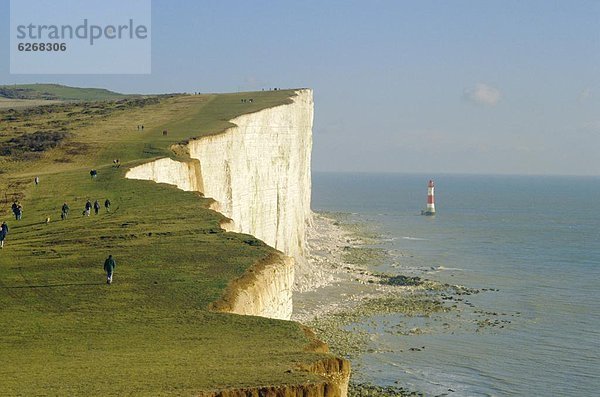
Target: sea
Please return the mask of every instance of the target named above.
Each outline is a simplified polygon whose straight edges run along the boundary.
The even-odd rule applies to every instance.
[[[548,176],[448,175],[314,173],[312,207],[317,212],[340,212],[350,214],[353,222],[363,223],[377,232],[388,258],[371,270],[414,276],[475,289],[479,292],[461,297],[454,310],[429,316],[410,318],[397,314],[368,319],[363,326],[370,333],[369,350],[353,361],[354,379],[383,386],[399,386],[433,396],[600,396],[600,177]],[[429,178],[435,181],[436,216],[421,216],[420,212],[425,206]],[[420,330],[414,333],[394,332],[399,328]]]

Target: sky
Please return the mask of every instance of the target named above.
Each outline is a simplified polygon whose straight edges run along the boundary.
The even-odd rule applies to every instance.
[[[69,85],[105,88],[124,93],[227,92],[281,88],[312,87],[315,103],[313,171],[432,173],[600,175],[600,0],[532,0],[434,1],[368,0],[358,1],[152,0],[151,73],[143,75],[23,75],[9,74],[9,0],[0,0],[0,84],[51,82]]]

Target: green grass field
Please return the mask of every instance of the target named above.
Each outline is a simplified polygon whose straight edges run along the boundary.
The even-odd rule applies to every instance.
[[[176,156],[169,148],[173,143],[223,130],[233,116],[288,102],[293,90],[244,94],[174,96],[143,102],[108,102],[100,104],[56,104],[36,113],[26,110],[0,113],[0,147],[12,149],[0,158],[0,213],[11,229],[0,255],[0,395],[84,395],[88,396],[125,395],[147,396],[190,395],[210,389],[310,382],[318,378],[305,372],[289,370],[325,357],[306,348],[310,342],[298,323],[209,312],[206,306],[221,296],[229,281],[243,274],[256,261],[274,252],[269,246],[245,244],[248,236],[225,232],[218,227],[223,216],[206,208],[211,200],[162,184],[124,179],[127,167],[158,156]],[[64,130],[64,138],[40,152],[27,152],[32,133]],[[84,217],[82,213],[87,198],[102,202],[109,197],[112,211]],[[118,261],[113,285],[107,286],[102,266],[109,253]],[[24,207],[23,220],[15,221],[9,207],[16,197]],[[68,219],[60,221],[60,208],[65,200],[71,208]],[[240,99],[251,95],[255,102],[242,104]],[[90,179],[89,169],[98,169],[98,178]],[[111,167],[114,158],[121,159],[121,168]],[[34,176],[41,178],[38,187],[33,184]],[[145,124],[144,132],[137,130],[137,124]]]

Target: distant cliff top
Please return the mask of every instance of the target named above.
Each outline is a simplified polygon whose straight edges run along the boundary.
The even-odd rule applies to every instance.
[[[126,95],[110,91],[105,89],[93,88],[84,88],[72,87],[56,84],[22,84],[20,85],[0,85],[0,98],[11,99],[42,100],[82,101],[112,100],[126,97]]]

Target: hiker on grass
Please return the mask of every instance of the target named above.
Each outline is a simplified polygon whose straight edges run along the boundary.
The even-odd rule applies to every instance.
[[[93,206],[95,213],[95,215],[98,215],[100,209],[100,205],[97,199],[94,203]]]
[[[105,260],[104,265],[104,270],[106,271],[107,275],[107,284],[111,284],[112,282],[112,278],[114,270],[116,266],[116,262],[115,261],[112,257],[112,255],[109,255],[107,259]]]
[[[23,210],[21,204],[14,202],[12,206],[12,209],[16,220],[21,220]]]
[[[84,215],[86,216],[90,216],[90,212],[92,207],[91,201],[90,203],[89,199],[88,199],[85,205]]]
[[[108,212],[110,211],[110,207],[111,203],[109,199],[106,199],[104,203],[104,205],[106,209],[107,213]]]
[[[3,248],[5,238],[8,233],[8,227],[5,221],[1,224],[0,233],[0,248]]]
[[[67,203],[65,201],[61,208],[61,219],[64,220],[68,217],[68,214],[70,209]]]
[[[11,207],[11,209],[16,219],[17,214],[17,210],[20,204],[16,201],[14,201]]]
[[[4,231],[0,231],[0,248],[3,248],[4,244],[5,236],[6,238],[6,233]]]

